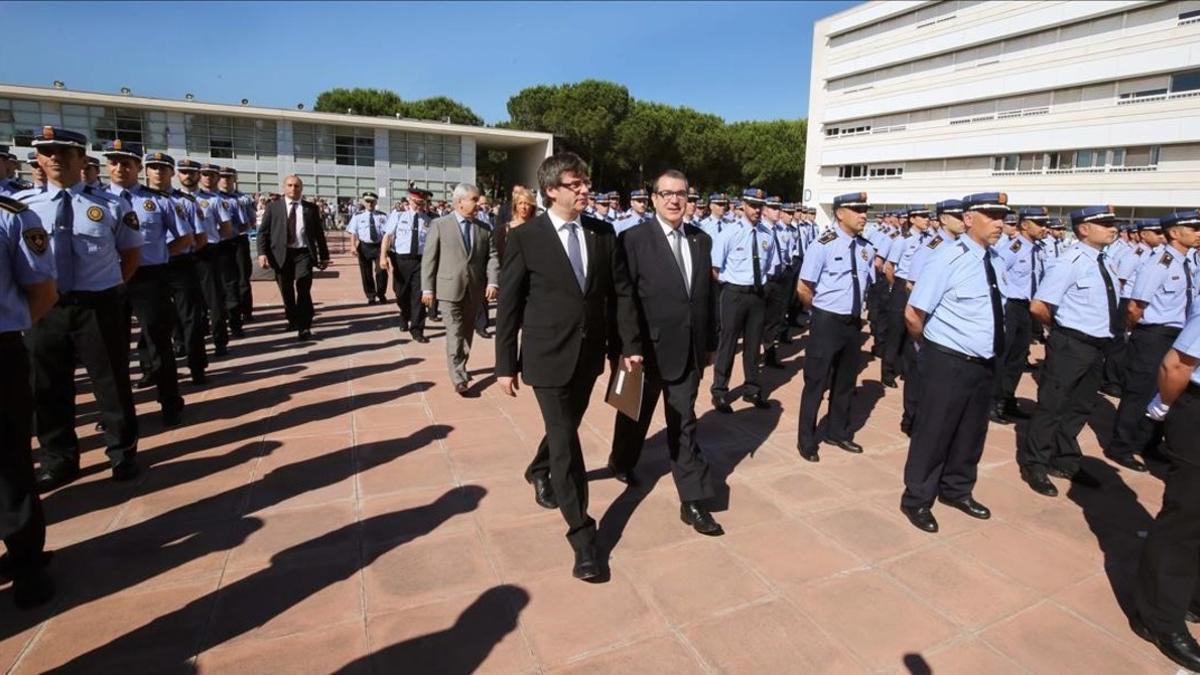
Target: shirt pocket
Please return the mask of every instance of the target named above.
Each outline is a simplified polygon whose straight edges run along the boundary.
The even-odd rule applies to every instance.
[[[109,250],[113,248],[113,235],[109,226],[103,220],[98,222],[90,220],[78,221],[73,224],[75,239],[82,243],[86,251],[90,254]]]

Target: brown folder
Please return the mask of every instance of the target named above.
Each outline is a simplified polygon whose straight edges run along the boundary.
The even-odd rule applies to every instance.
[[[641,363],[632,363],[632,369],[626,370],[622,359],[618,361],[618,366],[613,372],[605,399],[605,402],[636,422],[639,418],[642,399],[644,376],[643,368]]]

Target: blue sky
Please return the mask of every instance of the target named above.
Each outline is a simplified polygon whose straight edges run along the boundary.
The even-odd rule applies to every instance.
[[[72,89],[114,92],[126,85],[139,95],[179,98],[189,91],[200,100],[229,103],[248,97],[253,104],[282,107],[311,106],[318,92],[335,86],[388,88],[407,100],[443,94],[465,103],[490,123],[507,119],[506,100],[523,87],[598,78],[625,84],[636,98],[687,106],[724,117],[727,121],[806,117],[812,22],[855,4],[849,2],[579,2],[380,3],[371,2],[61,3],[0,2],[0,17],[6,18],[5,58],[0,59],[0,82],[46,86],[58,78]],[[44,50],[53,37],[63,37],[64,49]],[[548,48],[545,35],[567,33]]]

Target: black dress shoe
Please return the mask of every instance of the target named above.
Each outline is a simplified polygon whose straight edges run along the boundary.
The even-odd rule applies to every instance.
[[[15,573],[12,566],[12,560],[10,555],[6,553],[0,556],[0,583],[11,581]],[[48,565],[53,555],[53,551],[43,551],[35,565],[36,567],[43,568]]]
[[[135,459],[128,459],[112,467],[112,480],[121,482],[130,481],[140,475],[141,471],[140,466]]]
[[[1054,484],[1049,480],[1045,472],[1041,470],[1031,470],[1023,468],[1020,471],[1021,478],[1036,492],[1044,496],[1053,497],[1058,497],[1058,491]]]
[[[829,442],[833,445],[853,454],[860,454],[864,451],[863,446],[851,440],[830,440]]]
[[[202,386],[206,384],[207,380],[206,373],[203,371],[193,371],[191,374],[191,381],[193,385],[198,386]]]
[[[638,487],[640,482],[632,470],[628,471],[619,469],[610,463],[608,468],[614,479],[630,487]]]
[[[695,529],[698,533],[708,536],[720,536],[724,534],[723,528],[714,520],[709,511],[695,502],[683,502],[681,506],[681,520]]]
[[[415,342],[423,344],[428,343],[429,339],[421,332],[412,332],[412,338]]]
[[[535,475],[531,480],[534,490],[535,498],[535,502],[540,506],[547,509],[557,509],[558,505],[556,497],[554,493],[552,485],[547,475]]]
[[[370,297],[366,299],[367,305],[372,305],[376,304],[377,300],[375,297]]]
[[[1138,619],[1134,619],[1133,626],[1136,633],[1141,637],[1154,644],[1164,656],[1180,666],[1194,672],[1200,672],[1200,646],[1188,631],[1165,633],[1158,633],[1148,628]]]
[[[298,331],[297,338],[298,341],[307,341],[312,339],[312,334],[311,330],[307,329],[302,329]]]
[[[1005,425],[1013,424],[1013,420],[1010,419],[1003,414],[1002,406],[992,406],[989,410],[989,420],[995,423]]]
[[[40,469],[35,476],[36,486],[39,492],[44,493],[69,484],[79,477],[80,471],[78,465],[60,465]]]
[[[575,561],[572,574],[576,578],[584,581],[598,579],[602,573],[602,567],[598,555],[594,546],[588,546],[575,552]]]
[[[785,367],[779,359],[775,348],[770,348],[765,352],[763,364],[774,369],[782,369]]]
[[[977,519],[986,520],[991,517],[990,509],[975,500],[970,496],[961,499],[953,500],[947,499],[939,496],[937,500],[941,503],[959,510],[968,515]]]
[[[1072,474],[1055,467],[1051,467],[1046,471],[1051,475],[1062,478],[1068,479],[1072,482],[1083,487],[1094,488],[1098,488],[1102,486],[1101,481],[1093,475],[1081,468],[1077,470]]]
[[[219,345],[214,348],[214,356],[219,357],[224,357],[228,355],[228,347],[224,345]]]
[[[999,406],[1000,412],[1004,417],[1014,422],[1023,421],[1031,419],[1031,415],[1020,408],[1015,401],[1010,401]]]
[[[289,332],[296,330],[296,325],[292,320],[291,322],[290,320],[286,322],[286,331]]]
[[[1108,457],[1109,460],[1129,470],[1137,472],[1148,472],[1148,466],[1131,455],[1130,456],[1120,457]]]
[[[167,409],[162,410],[162,421],[164,426],[168,428],[172,428],[180,426],[182,423],[182,407]]]
[[[816,463],[820,461],[819,453],[817,449],[806,450],[803,446],[798,446],[797,448],[801,457],[807,461]]]
[[[912,525],[918,529],[930,533],[935,533],[939,531],[939,526],[931,511],[930,507],[926,506],[920,507],[909,507],[901,506],[900,510],[907,518]]]
[[[399,327],[400,332],[410,332],[410,322],[406,320],[401,320]]]
[[[142,375],[134,384],[134,389],[145,389],[150,387],[154,385],[154,379],[148,375]]]
[[[733,409],[723,394],[714,394],[712,398],[712,404],[714,409],[722,413],[729,414],[733,412]]]
[[[18,609],[27,610],[43,605],[53,598],[55,591],[53,582],[49,576],[45,567],[40,567],[20,574],[13,581],[13,591],[14,603]]]
[[[100,422],[96,422],[94,426],[94,430],[98,433],[102,433],[106,431],[106,425],[101,420]]]
[[[244,329],[240,326],[230,326],[230,332],[231,336],[235,338],[244,338]]]
[[[891,388],[897,388],[898,384],[895,376],[889,376],[881,378],[881,383],[884,387]]]
[[[489,339],[492,337],[490,332],[485,329],[476,329],[475,333],[480,337],[484,339]]]
[[[769,401],[764,398],[760,392],[755,394],[748,394],[741,397],[743,401],[752,404],[755,408],[762,409],[769,409],[770,407]]]

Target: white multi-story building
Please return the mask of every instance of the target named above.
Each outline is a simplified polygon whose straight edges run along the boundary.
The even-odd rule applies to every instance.
[[[881,206],[934,202],[975,192],[1006,191],[1014,205],[1044,205],[1057,215],[1080,205],[1112,204],[1122,216],[1156,215],[1176,207],[1200,207],[1200,0],[1152,1],[891,0],[867,2],[817,22],[814,32],[804,192],[805,202],[818,208],[822,222],[828,222],[834,195],[866,190],[872,203]]]
[[[440,122],[294,110],[203,102],[186,97],[178,100],[69,90],[64,87],[47,88],[0,84],[0,144],[7,144],[23,161],[31,133],[49,125],[85,133],[96,152],[104,141],[117,138],[142,143],[148,151],[161,150],[179,159],[186,157],[238,169],[240,190],[244,192],[280,192],[282,178],[295,173],[304,181],[306,196],[353,202],[365,191],[376,191],[385,209],[394,196],[403,196],[410,182],[432,191],[437,199],[448,199],[456,182],[475,182],[478,156],[490,149],[508,151],[510,178],[535,186],[537,165],[552,152],[553,138],[550,134],[449,124]]]

